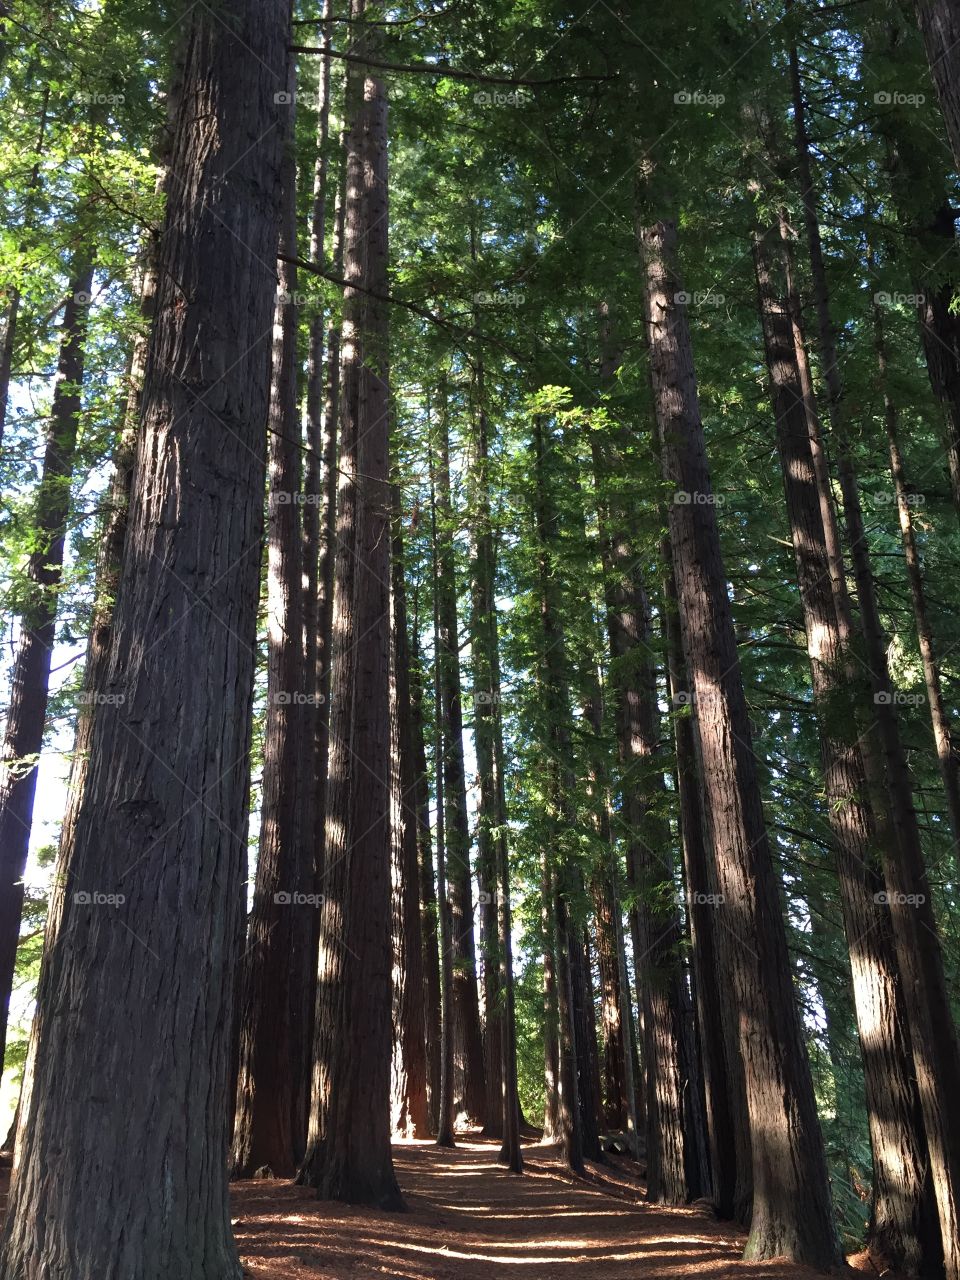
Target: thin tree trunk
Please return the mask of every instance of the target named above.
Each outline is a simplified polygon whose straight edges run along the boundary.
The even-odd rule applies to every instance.
[[[452,1148],[455,1144],[455,1081],[454,1076],[456,1049],[455,1033],[453,924],[447,876],[446,847],[445,760],[443,701],[443,664],[440,611],[440,541],[438,530],[435,470],[431,445],[430,452],[434,676],[435,747],[434,752],[436,799],[437,896],[440,957],[440,986],[441,1008],[439,1120],[437,1132],[437,1147]]]
[[[265,1165],[278,1177],[292,1177],[304,1154],[308,1113],[311,969],[317,965],[311,944],[316,935],[317,906],[312,847],[301,826],[302,758],[306,711],[316,706],[312,683],[304,671],[302,610],[301,467],[298,424],[296,268],[281,260],[274,322],[272,378],[268,433],[267,598],[267,700],[260,835],[252,911],[242,963],[237,1100],[232,1149],[233,1176],[246,1178]],[[296,169],[294,144],[295,59],[291,56],[286,79],[291,101],[284,129],[282,170],[283,198],[279,250],[284,257],[296,257]]]
[[[574,1172],[584,1172],[583,1128],[579,1096],[578,1068],[582,1060],[578,1051],[574,977],[574,950],[579,944],[575,925],[570,916],[569,902],[574,886],[574,874],[562,846],[562,833],[573,828],[572,800],[573,784],[568,676],[558,587],[550,548],[555,535],[556,516],[546,460],[547,447],[542,419],[533,418],[534,503],[541,627],[540,686],[549,743],[549,834],[543,846],[543,906],[545,929],[545,985],[548,954],[556,958],[553,979],[556,1003],[557,1061],[553,1138],[559,1142],[562,1158]],[[551,1058],[548,1043],[547,1076],[549,1109]]]
[[[483,359],[477,361],[474,394],[473,526],[471,620],[474,688],[474,733],[480,794],[478,813],[478,871],[486,896],[481,902],[484,945],[486,1071],[488,1094],[487,1131],[502,1139],[499,1160],[517,1173],[522,1170],[519,1134],[516,1045],[506,808],[503,775],[503,739],[500,700],[500,665],[496,602],[496,552],[490,498],[489,453],[489,424],[486,410]]]
[[[840,1263],[825,1157],[799,1015],[795,1001],[778,884],[765,827],[746,702],[741,679],[704,442],[686,313],[675,300],[681,289],[673,259],[677,232],[671,222],[658,222],[641,230],[646,282],[646,310],[654,397],[664,478],[675,490],[669,522],[685,659],[690,679],[714,854],[726,926],[738,940],[732,951],[731,997],[737,1004],[751,1128],[754,1187],[753,1214],[745,1256],[754,1259],[782,1256],[825,1269]]]
[[[88,308],[93,275],[93,264],[80,253],[71,269],[51,411],[44,428],[45,446],[41,475],[36,494],[34,520],[37,544],[26,567],[32,595],[22,613],[3,743],[0,782],[0,1061],[4,1053],[24,895],[23,877],[28,855],[38,771],[46,718],[53,646],[55,642],[58,593],[62,573],[71,487],[81,410]],[[95,689],[87,694],[93,702],[102,695]]]
[[[544,1052],[544,1121],[542,1138],[545,1143],[552,1143],[558,1140],[561,1130],[560,1099],[560,1047],[557,994],[557,970],[553,902],[552,875],[546,845],[541,854],[541,922],[543,985]]]
[[[423,718],[423,670],[417,621],[415,617],[410,639],[411,703],[411,727],[416,775],[416,792],[415,799],[417,815],[422,951],[424,972],[425,1025],[428,1089],[431,1133],[437,1134],[439,1126],[441,1083],[441,1005],[440,952],[438,938],[438,914],[430,820],[429,780]]]
[[[387,169],[387,99],[383,81],[358,63],[348,73],[347,98],[348,146],[346,201],[343,386],[335,584],[330,751],[313,1090],[308,1151],[299,1177],[324,1197],[399,1209],[402,1205],[390,1150],[391,954],[389,789],[390,527],[388,380],[388,320],[384,304],[373,296],[386,289],[388,238]],[[351,15],[357,25],[355,50],[361,55],[372,51],[374,41],[364,20],[364,0],[352,0]]]
[[[936,1212],[925,1177],[927,1155],[919,1099],[912,1077],[910,1041],[890,917],[874,852],[878,837],[859,745],[854,690],[848,683],[810,445],[811,392],[804,384],[796,358],[803,345],[796,314],[778,295],[763,238],[757,237],[754,248],[761,314],[783,478],[818,719],[827,805],[836,859],[845,930],[850,953],[858,1031],[861,1045],[874,1174],[868,1249],[911,1274],[926,1273],[937,1264]]]
[[[87,779],[64,864],[70,887],[58,889],[51,911],[58,919],[40,977],[33,1086],[25,1103],[0,1263],[3,1276],[44,1280],[69,1261],[70,1280],[160,1280],[198,1274],[241,1280],[231,1229],[226,1171],[228,1047],[245,848],[245,812],[263,505],[271,320],[280,189],[274,95],[284,79],[289,14],[285,3],[239,4],[230,29],[203,8],[193,10],[185,44],[184,89],[173,148],[157,304],[143,395],[140,440],[106,690],[121,701],[114,714],[95,716]]]
[[[302,820],[314,850],[318,879],[322,871],[328,758],[330,671],[335,544],[340,371],[340,330],[338,317],[331,312],[326,324],[322,307],[312,315],[308,335],[306,368],[303,539],[303,589],[304,655],[307,685],[316,695],[316,704],[305,708],[303,772],[305,790]],[[341,144],[332,185],[330,178],[330,120],[332,89],[331,58],[327,54],[321,59],[317,124],[317,146],[310,217],[309,261],[318,268],[326,267],[327,214],[331,184],[335,189],[331,270],[337,278],[343,275],[345,145]],[[324,44],[332,44],[332,0],[323,0]]]
[[[611,832],[610,799],[606,796],[600,818],[602,842],[609,849],[606,875],[609,881],[610,898],[619,991],[618,1012],[622,1041],[624,1086],[626,1093],[626,1118],[632,1131],[635,1157],[640,1158],[640,1130],[646,1126],[646,1108],[643,1094],[639,1087],[639,1065],[631,988],[627,968],[623,922],[618,885],[620,876],[619,857]],[[609,593],[613,581],[610,575],[612,556],[609,532],[610,506],[601,481],[606,472],[605,449],[598,435],[592,434],[591,441],[594,482],[597,494],[597,511],[601,548],[601,562],[605,575],[604,602],[612,621],[614,600]],[[602,302],[599,309],[600,367],[600,384],[605,390],[612,387],[621,356],[608,302]],[[603,722],[599,699],[593,699],[589,715],[594,733],[599,734]],[[636,910],[631,910],[631,929],[637,925]],[[608,639],[612,641],[608,624]],[[598,933],[600,929],[600,918],[598,914]]]
[[[424,1138],[429,1135],[423,953],[422,948],[416,792],[416,768],[411,718],[409,649],[403,545],[399,489],[394,485],[391,581],[392,586],[391,607],[393,676],[391,684],[391,728],[392,732],[391,803],[393,866],[393,941],[394,945],[392,1131],[405,1137]]]
[[[900,735],[887,664],[885,642],[877,602],[856,477],[849,447],[846,415],[820,235],[817,189],[813,180],[803,98],[799,82],[794,83],[797,176],[802,190],[820,354],[833,434],[837,445],[839,478],[858,599],[866,665],[874,700],[874,713],[885,764],[882,803],[889,805],[888,839],[882,842],[883,866],[901,978],[904,983],[912,1049],[938,1206],[947,1280],[960,1278],[960,1093],[954,1085],[960,1077],[960,1054],[913,798],[911,776]]]
[[[470,859],[470,842],[463,746],[463,711],[460,667],[456,569],[454,551],[447,394],[444,388],[441,399],[438,433],[437,497],[439,528],[439,589],[441,676],[441,712],[445,728],[444,777],[446,852],[452,916],[453,976],[453,1003],[457,1065],[457,1107],[472,1123],[484,1125],[487,1101],[484,1074],[484,1049],[480,1023]]]
[[[586,952],[584,930],[571,922],[570,955],[572,1014],[575,1030],[576,1070],[582,1150],[585,1157],[595,1161],[603,1159],[600,1137],[600,1111],[599,1066],[596,1043],[596,1030],[588,968],[589,960]],[[577,884],[578,896],[582,896],[582,885]],[[572,876],[571,880],[575,885],[580,876]]]
[[[502,1113],[502,1144],[497,1158],[513,1172],[521,1174],[523,1167],[520,1137],[521,1110],[519,1101],[516,1033],[516,1013],[513,959],[512,924],[508,848],[505,829],[494,845],[497,858],[497,890],[500,978],[503,1005],[501,1043]],[[497,768],[498,807],[505,827],[506,815],[502,765],[502,729],[497,704],[497,746],[495,753]]]
[[[603,1045],[603,1116],[605,1127],[615,1133],[629,1128],[629,1102],[625,1080],[626,1075],[623,1028],[620,1015],[621,995],[614,913],[618,908],[612,896],[609,876],[602,867],[593,878],[592,891],[597,932],[596,942],[600,980],[601,1022]]]
[[[634,891],[637,943],[634,956],[640,1006],[643,1012],[646,1083],[646,1145],[649,1199],[680,1204],[701,1193],[698,1176],[691,1183],[687,1173],[695,1170],[694,1143],[688,1146],[686,1136],[696,1110],[687,1111],[697,1086],[696,1060],[685,1023],[679,922],[673,887],[670,830],[658,814],[658,795],[663,789],[663,771],[657,760],[661,740],[648,601],[638,570],[636,552],[626,535],[627,515],[603,500],[600,521],[608,632],[617,705],[618,746],[623,769],[623,813],[626,825],[628,881]],[[611,472],[611,462],[595,434],[593,448],[595,472],[600,485]]]

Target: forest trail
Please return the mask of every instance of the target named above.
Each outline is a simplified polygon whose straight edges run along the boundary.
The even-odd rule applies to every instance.
[[[587,1182],[565,1175],[551,1148],[533,1144],[524,1146],[525,1175],[517,1178],[496,1164],[498,1144],[471,1138],[452,1151],[439,1151],[430,1142],[394,1145],[394,1162],[410,1212],[399,1215],[315,1200],[309,1191],[286,1182],[249,1182],[233,1186],[235,1233],[249,1280],[340,1280],[376,1276],[408,1280],[673,1280],[678,1277],[708,1276],[718,1280],[798,1280],[818,1274],[809,1269],[778,1262],[742,1263],[743,1236],[728,1224],[716,1222],[704,1206],[667,1209],[642,1202],[642,1185],[630,1175],[628,1163],[612,1157],[609,1164],[588,1164]]]

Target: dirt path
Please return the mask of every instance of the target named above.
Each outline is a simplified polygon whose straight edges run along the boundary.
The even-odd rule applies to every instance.
[[[495,1164],[496,1145],[473,1140],[453,1152],[440,1152],[427,1143],[395,1145],[394,1158],[410,1212],[396,1216],[313,1199],[310,1193],[287,1183],[254,1182],[235,1186],[235,1234],[251,1280],[342,1280],[375,1276],[412,1280],[638,1280],[708,1276],[716,1280],[810,1280],[816,1272],[780,1263],[748,1264],[739,1260],[744,1238],[699,1207],[667,1210],[643,1204],[641,1186],[628,1175],[626,1162],[592,1167],[587,1183],[567,1178],[548,1149],[535,1145],[525,1148],[527,1170],[523,1178],[510,1175]]]

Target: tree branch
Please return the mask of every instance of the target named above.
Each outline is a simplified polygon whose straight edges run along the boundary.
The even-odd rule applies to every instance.
[[[355,281],[349,281],[326,271],[305,259],[279,254],[277,259],[326,280],[344,289],[350,288],[383,302],[401,307],[459,338],[473,338],[497,346],[520,364],[528,363],[524,357],[499,339],[469,326],[462,326],[411,301],[364,287]]]
[[[581,75],[550,77],[539,79],[505,76],[453,68],[445,64],[415,63],[397,63],[381,61],[365,56],[334,50],[330,45],[314,46],[290,45],[288,51],[303,54],[328,55],[345,61],[380,69],[411,73],[425,74],[480,83],[533,87],[582,82],[603,82],[615,79],[613,75]]]

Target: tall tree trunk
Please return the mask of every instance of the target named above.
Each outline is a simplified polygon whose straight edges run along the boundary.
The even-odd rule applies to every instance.
[[[520,1138],[521,1113],[519,1100],[516,1031],[516,1013],[513,962],[512,923],[508,847],[505,830],[500,839],[495,842],[497,882],[500,982],[503,1004],[501,1037],[502,1141],[498,1159],[513,1172],[520,1173],[523,1167]],[[497,733],[500,761],[497,772],[498,807],[505,823],[506,813],[502,765],[502,728],[499,722],[499,704],[497,714],[498,720]]]
[[[543,906],[545,929],[545,995],[549,998],[547,958],[554,957],[553,989],[555,994],[557,1035],[555,1100],[550,1099],[550,1072],[554,1065],[548,1042],[547,1055],[547,1105],[556,1107],[552,1137],[559,1142],[562,1157],[574,1172],[583,1172],[584,1149],[578,1071],[582,1058],[578,1051],[575,1009],[574,954],[580,943],[568,904],[575,887],[575,874],[563,845],[563,833],[573,830],[572,798],[573,784],[568,677],[559,587],[555,575],[552,551],[557,519],[547,461],[548,447],[542,419],[537,415],[533,424],[534,506],[541,630],[540,641],[540,687],[549,752],[548,819],[550,832],[543,846]]]
[[[663,626],[665,632],[670,698],[675,709],[674,732],[685,886],[707,1118],[713,1200],[718,1217],[749,1224],[752,1211],[752,1162],[745,1078],[738,1038],[738,1028],[724,995],[722,975],[730,969],[730,939],[717,913],[720,901],[715,862],[708,848],[707,822],[701,797],[703,791],[692,717],[689,708],[689,684],[683,657],[677,592],[669,541],[662,547],[665,570]]]
[[[601,1026],[603,1045],[603,1116],[605,1127],[615,1132],[628,1129],[629,1103],[625,1080],[626,1072],[623,1027],[620,1014],[621,1004],[620,980],[614,914],[618,907],[613,897],[607,868],[600,868],[593,879],[592,890],[597,931],[596,942],[600,980]]]
[[[646,1127],[646,1105],[641,1089],[636,1029],[634,1022],[632,993],[627,968],[625,942],[618,884],[620,876],[619,854],[612,840],[609,799],[601,813],[601,840],[610,851],[607,858],[620,995],[619,1002],[619,1022],[623,1035],[623,1065],[627,1104],[627,1119],[632,1130],[635,1147],[634,1154],[639,1158],[640,1131]],[[610,626],[615,615],[614,608],[612,565],[613,559],[610,529],[611,506],[604,481],[608,473],[607,452],[599,435],[592,433],[591,440],[593,474],[597,497],[597,515],[600,539],[601,565],[604,571],[604,601],[608,614],[608,642],[614,644]],[[599,306],[600,384],[603,389],[611,390],[621,359],[621,353],[609,304],[605,301]],[[599,734],[603,722],[599,698],[594,698],[588,715],[595,734]],[[631,908],[630,923],[635,956],[640,954],[637,912]]]
[[[436,792],[437,903],[440,958],[440,995],[441,999],[439,1119],[437,1131],[437,1147],[452,1148],[455,1144],[455,1077],[456,1040],[455,1031],[453,923],[448,883],[446,852],[447,843],[444,760],[446,755],[443,708],[444,662],[440,610],[440,538],[438,530],[436,484],[432,445],[430,452],[434,677],[434,768]]]
[[[484,1076],[484,1052],[480,1022],[470,860],[470,842],[463,746],[463,711],[460,667],[456,569],[454,554],[453,509],[451,495],[448,406],[445,386],[441,396],[438,438],[437,497],[439,528],[439,589],[442,716],[445,728],[444,777],[446,854],[452,916],[453,976],[453,1004],[457,1068],[457,1110],[464,1112],[472,1123],[484,1125],[487,1100]]]
[[[386,291],[388,240],[387,169],[387,103],[384,83],[360,63],[348,71],[347,103],[348,141],[345,235],[342,400],[335,586],[330,751],[313,1088],[309,1143],[300,1178],[323,1197],[394,1208],[403,1207],[390,1150],[391,952],[389,789],[390,522],[387,312],[377,295]],[[374,41],[365,22],[365,0],[352,0],[358,56],[372,51]]]
[[[700,1177],[694,1173],[696,1140],[688,1145],[687,1134],[697,1109],[689,1107],[698,1088],[695,1052],[686,1023],[680,949],[681,935],[673,885],[670,831],[658,812],[663,785],[662,765],[658,761],[661,739],[648,600],[638,571],[636,550],[627,537],[627,514],[604,501],[600,522],[612,683],[616,692],[618,744],[622,768],[623,814],[626,826],[628,882],[634,893],[638,944],[634,956],[643,1026],[646,1079],[646,1145],[649,1199],[680,1204],[700,1194]],[[610,474],[612,463],[598,437],[594,442],[594,468],[601,486]]]
[[[338,436],[340,409],[341,349],[340,319],[331,311],[325,329],[322,309],[311,318],[307,347],[304,537],[304,650],[307,678],[316,695],[316,705],[305,728],[308,740],[303,768],[305,778],[311,778],[309,803],[304,807],[303,820],[312,841],[319,883],[323,862],[329,754],[330,695],[335,557]],[[332,83],[329,55],[321,63],[316,159],[310,235],[310,262],[320,268],[326,264],[325,244],[330,182],[329,135]],[[343,276],[346,138],[340,144],[334,178],[335,193],[332,244],[332,275]],[[325,44],[331,44],[331,0],[324,0]]]
[[[391,705],[391,816],[393,863],[393,942],[394,946],[392,1132],[408,1137],[424,1138],[429,1135],[423,953],[422,948],[416,790],[417,781],[411,718],[409,647],[399,489],[394,485],[391,585],[392,662]]]
[[[316,962],[311,943],[316,935],[317,904],[312,848],[301,825],[303,732],[316,699],[304,669],[302,607],[301,466],[298,422],[296,268],[281,258],[274,323],[272,379],[268,431],[267,600],[267,699],[260,834],[252,910],[242,964],[237,1099],[232,1151],[233,1174],[249,1178],[259,1166],[268,1166],[277,1177],[292,1177],[304,1155],[309,1098],[308,1051],[312,1021],[309,999]],[[286,79],[290,102],[283,137],[282,183],[283,195],[279,251],[285,258],[296,257],[296,168],[294,146],[295,59],[291,55]]]
[[[503,773],[503,738],[500,699],[500,663],[496,603],[496,552],[490,499],[489,428],[485,399],[483,359],[477,361],[472,411],[475,432],[472,477],[473,539],[471,597],[471,624],[473,667],[474,736],[479,784],[478,828],[478,872],[485,894],[481,902],[484,945],[485,1043],[488,1098],[487,1130],[503,1140],[499,1159],[515,1172],[522,1170],[519,1134],[516,1045],[506,808]]]
[[[912,781],[900,734],[887,665],[885,641],[877,602],[856,477],[849,446],[846,415],[820,235],[817,188],[813,180],[803,98],[799,83],[794,84],[797,175],[802,191],[820,353],[833,435],[836,442],[840,487],[856,585],[866,665],[874,698],[873,709],[885,764],[882,802],[889,807],[888,828],[893,838],[882,842],[883,868],[901,977],[906,989],[906,1010],[940,1220],[947,1280],[960,1278],[960,1092],[953,1085],[960,1077],[960,1054],[912,793]]]
[[[544,1044],[544,1107],[543,1142],[550,1143],[558,1141],[561,1131],[560,1092],[560,1039],[557,988],[557,964],[553,902],[552,871],[547,849],[545,845],[541,855],[541,907],[540,918],[542,949]]]
[[[53,645],[55,641],[58,594],[62,573],[71,487],[80,416],[88,308],[93,275],[92,263],[80,253],[71,268],[51,411],[44,428],[45,446],[41,476],[35,498],[34,521],[37,543],[26,568],[31,594],[22,613],[3,743],[0,782],[0,1061],[4,1052],[24,895],[23,877],[28,857],[38,770],[46,717]],[[102,694],[91,689],[88,696],[94,701]]]
[[[429,780],[423,718],[423,671],[418,630],[419,622],[414,618],[410,636],[411,707],[411,733],[414,752],[419,869],[422,952],[424,972],[425,1026],[430,1129],[435,1135],[438,1131],[441,1087],[441,1005],[440,952],[438,938],[438,911],[431,834]]]
[[[859,745],[854,687],[849,684],[831,582],[830,568],[810,445],[811,389],[803,383],[797,358],[803,344],[795,304],[788,307],[777,288],[763,237],[756,237],[754,249],[761,315],[789,524],[793,543],[820,738],[827,805],[836,859],[845,930],[849,948],[857,1022],[862,1054],[874,1173],[868,1249],[912,1275],[936,1270],[939,1248],[935,1209],[926,1178],[927,1153],[918,1095],[913,1081],[910,1040],[890,918],[875,854],[878,834]]]
[[[714,503],[706,460],[687,317],[676,298],[682,288],[673,262],[676,234],[673,223],[658,222],[641,230],[652,379],[664,478],[675,488],[669,523],[685,660],[689,674],[713,849],[726,926],[738,940],[732,951],[731,997],[737,1004],[751,1128],[754,1193],[752,1223],[745,1256],[755,1259],[782,1256],[825,1269],[840,1263],[823,1143],[791,975],[778,883],[764,821],[746,701],[741,680]]]
[[[922,565],[916,538],[899,437],[897,408],[890,393],[887,369],[887,347],[882,315],[879,306],[874,306],[875,345],[883,397],[891,476],[893,480],[905,560],[938,762],[943,782],[949,826],[955,847],[960,846],[960,759],[954,745],[944,701],[940,668],[928,615]]]
[[[263,505],[271,317],[280,192],[275,94],[284,81],[289,12],[282,0],[237,7],[230,29],[203,8],[193,10],[185,44],[184,89],[170,164],[172,174],[161,251],[156,322],[150,340],[136,470],[106,690],[123,701],[114,714],[95,716],[86,783],[64,864],[70,880],[51,905],[58,922],[41,970],[33,1083],[22,1124],[0,1262],[0,1275],[42,1280],[68,1263],[71,1280],[165,1280],[199,1274],[241,1280],[231,1229],[226,1175],[228,1044],[246,839],[245,812]]]
[[[582,1146],[585,1157],[597,1161],[604,1160],[599,1133],[602,1121],[599,1064],[590,960],[586,934],[583,928],[574,925],[571,930],[571,977],[573,1004],[573,1015],[576,1031],[577,1077]],[[571,878],[579,898],[585,897],[581,876],[576,872]]]
[[[318,795],[326,784],[318,769],[321,718],[327,723],[321,698],[322,674],[318,658],[320,613],[320,548],[322,519],[326,517],[325,535],[330,535],[334,509],[323,510],[331,493],[335,502],[336,421],[324,421],[326,328],[323,306],[318,306],[310,318],[307,341],[303,444],[302,563],[303,688],[308,697],[302,708],[300,772],[300,815],[302,838],[313,855],[319,876],[321,858],[322,822],[317,816]],[[331,57],[326,54],[321,61],[317,119],[317,144],[309,225],[309,262],[318,269],[325,269],[329,170],[329,129],[331,89]],[[331,44],[330,0],[324,0],[324,44]],[[330,455],[334,465],[329,471],[324,471],[324,457]],[[326,591],[324,602],[329,605],[332,592]],[[324,570],[333,568],[328,554]],[[323,636],[329,654],[329,634]],[[335,371],[326,369],[328,379]]]
[[[561,1156],[571,1170],[582,1174],[584,1170],[584,1154],[578,1082],[578,1059],[571,950],[575,942],[562,869],[558,868],[551,874],[553,918],[557,972],[557,1009],[559,1058],[558,1091],[559,1131],[557,1135]]]
[[[960,170],[960,15],[951,0],[916,0],[917,13],[933,80],[936,87],[956,165]]]

